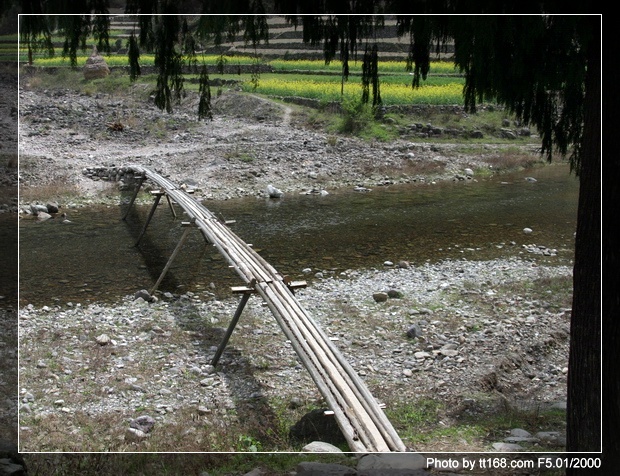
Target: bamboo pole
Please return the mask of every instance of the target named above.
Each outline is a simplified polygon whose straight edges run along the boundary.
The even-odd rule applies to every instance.
[[[374,423],[366,411],[352,388],[344,379],[333,356],[328,354],[320,342],[316,340],[294,310],[286,308],[286,302],[276,296],[272,296],[271,300],[280,306],[278,309],[281,315],[288,315],[288,319],[296,324],[298,329],[299,335],[307,342],[312,354],[317,356],[318,361],[345,400],[346,403],[356,416],[357,420],[361,423],[357,429],[359,437],[363,440],[368,447],[376,451],[388,451],[388,448]],[[275,294],[274,286],[269,286],[268,290]]]
[[[356,452],[367,451],[367,447],[360,441],[356,434],[355,426],[359,426],[352,415],[345,413],[347,406],[330,381],[322,374],[323,368],[316,363],[312,353],[303,339],[299,339],[299,334],[294,325],[284,320],[272,299],[265,299],[265,301],[293,346],[298,356],[302,362],[330,407],[333,411],[339,425],[351,450]],[[268,290],[263,291],[268,294]],[[260,292],[257,286],[257,292]]]
[[[126,211],[122,218],[122,220],[126,220],[126,219],[133,204],[137,196],[142,185],[146,179],[146,175],[141,175],[143,176],[140,176],[138,184],[134,193],[131,198]]]
[[[397,451],[406,451],[406,448],[396,433],[393,427],[364,383],[329,338],[298,302],[293,295],[286,292],[283,286],[281,294],[283,300],[287,300],[291,306],[296,306],[300,315],[303,315],[303,320],[312,334],[314,340],[335,358],[342,369],[342,373],[343,377],[347,378],[354,390],[358,392],[360,400],[364,407],[393,449]]]

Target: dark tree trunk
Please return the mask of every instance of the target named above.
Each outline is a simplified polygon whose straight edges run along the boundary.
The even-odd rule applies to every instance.
[[[604,157],[603,218],[603,262],[604,268],[603,295],[603,343],[603,464],[604,474],[611,474],[620,468],[620,380],[617,376],[617,368],[620,362],[620,297],[617,273],[620,266],[620,230],[618,226],[620,198],[620,158],[615,150],[609,149]],[[604,111],[606,124],[613,125],[617,111],[618,102],[615,98],[612,104],[607,106]],[[611,85],[617,84],[620,76],[614,68],[610,75],[606,77]]]
[[[589,49],[588,70],[586,82],[585,111],[581,161],[579,168],[580,184],[577,227],[575,246],[573,310],[572,312],[568,386],[567,434],[567,452],[595,452],[601,450],[601,262],[601,145],[600,88],[601,74],[600,49],[596,32],[600,32],[597,17],[593,22],[598,25],[593,30],[595,40]],[[611,328],[605,328],[605,341],[602,348],[617,355],[617,344],[609,342],[615,334]],[[573,470],[566,474],[581,474]],[[605,324],[614,316],[609,316],[605,320]],[[608,365],[606,372],[614,368]]]

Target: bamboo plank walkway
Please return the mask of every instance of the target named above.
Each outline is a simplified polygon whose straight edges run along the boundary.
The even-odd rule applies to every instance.
[[[255,292],[264,300],[331,409],[352,451],[357,452],[374,452],[407,451],[405,446],[377,402],[363,382],[337,348],[296,299],[289,282],[251,247],[231,231],[229,227],[187,192],[159,174],[147,168],[133,165],[134,175],[140,177],[140,185],[147,179],[157,184],[161,189],[156,198],[141,236],[144,232],[162,195],[166,196],[172,209],[172,200],[184,209],[193,224],[198,227],[208,242],[214,245],[245,283],[241,290],[243,298],[223,343],[214,359],[215,364],[233,329],[250,294]],[[187,234],[188,227],[168,263],[167,268],[178,251]],[[131,208],[140,187],[130,202]]]

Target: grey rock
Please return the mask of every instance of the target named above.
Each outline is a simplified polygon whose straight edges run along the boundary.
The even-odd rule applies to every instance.
[[[260,476],[264,474],[265,474],[261,468],[255,468],[250,471],[244,474],[243,476]]]
[[[372,298],[373,296],[374,301],[378,303],[385,302],[388,300],[388,294],[384,292],[375,292],[377,293],[373,293]]]
[[[517,452],[523,450],[524,448],[520,445],[513,443],[497,442],[492,445],[495,451],[500,452]]]
[[[30,209],[33,215],[37,215],[38,214],[41,212],[46,213],[48,213],[48,210],[46,206],[45,205],[35,204],[31,204],[30,207]]]
[[[139,430],[145,433],[149,433],[155,425],[155,419],[148,415],[144,415],[135,419],[130,422],[130,428],[134,429]]]
[[[296,476],[353,476],[357,474],[355,469],[347,466],[331,463],[309,462],[300,462],[296,468]]]
[[[111,342],[111,338],[106,334],[102,334],[96,337],[96,341],[99,345],[103,346],[107,345]]]
[[[410,326],[410,327],[407,331],[407,336],[410,338],[416,338],[421,336],[423,332],[421,328],[418,324],[414,324]]]
[[[528,431],[519,428],[515,428],[510,431],[510,436],[515,437],[524,437],[528,438],[532,436]]]
[[[16,445],[11,442],[4,440],[0,440],[0,475],[3,476],[27,476],[27,469],[26,464]]]
[[[519,437],[514,436],[510,437],[504,438],[504,442],[509,443],[517,443],[515,444],[524,443],[537,443],[541,441],[537,438],[531,437]]]
[[[423,469],[426,468],[426,457],[418,453],[387,453],[385,454],[370,454],[362,456],[358,462],[357,466],[358,476],[400,475],[407,475],[414,476],[430,474]]]
[[[552,431],[540,431],[535,434],[534,437],[539,439],[542,443],[554,446],[563,446],[566,444],[566,440],[564,436],[560,432]]]
[[[500,137],[507,139],[515,139],[517,138],[517,134],[513,131],[509,129],[500,129],[500,134],[499,132]]]
[[[325,442],[317,441],[313,441],[302,448],[302,452],[321,453],[342,453],[342,451],[337,447],[331,444]]]
[[[439,350],[439,352],[440,354],[446,357],[453,357],[457,355],[458,355],[458,351],[453,349],[447,349],[443,348]]]
[[[132,440],[136,441],[148,438],[148,434],[138,429],[133,428],[129,427],[131,428],[128,428],[126,434],[126,438],[131,441]]]
[[[147,290],[143,289],[138,291],[134,294],[134,299],[138,299],[141,298],[145,301],[148,302],[152,302],[154,299]]]
[[[553,403],[550,407],[551,409],[566,410],[567,408],[567,402],[565,401],[560,401]]]
[[[14,463],[8,458],[2,458],[0,461],[0,476],[25,476],[27,473],[25,468],[23,465]]]
[[[292,397],[289,402],[288,404],[288,408],[293,409],[299,408],[303,406],[303,401],[298,397]]]
[[[271,198],[280,198],[284,195],[282,191],[270,184],[266,187],[266,191],[267,195]]]

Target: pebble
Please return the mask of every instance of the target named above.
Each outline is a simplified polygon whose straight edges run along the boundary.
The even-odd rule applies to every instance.
[[[524,449],[524,447],[518,444],[514,443],[509,443],[500,442],[496,443],[493,443],[493,447],[496,452],[504,453],[511,452],[518,452]]]
[[[317,453],[342,453],[342,450],[335,446],[328,443],[323,442],[319,441],[315,441],[306,445],[302,448],[302,452]]]
[[[102,334],[96,337],[96,341],[99,345],[104,346],[110,343],[111,342],[111,338],[106,334]]]

